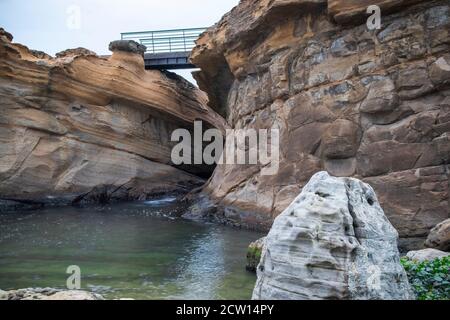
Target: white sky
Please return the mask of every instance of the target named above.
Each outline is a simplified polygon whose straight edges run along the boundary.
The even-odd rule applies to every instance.
[[[201,27],[207,27],[220,20],[222,16],[238,4],[239,0],[0,0],[0,27],[13,34],[15,42],[21,43],[32,49],[44,51],[52,55],[68,48],[84,47],[94,51],[98,54],[109,54],[108,47],[109,42],[120,38],[120,33],[124,32]],[[73,15],[72,7],[77,5],[80,10],[80,29],[70,28]],[[178,72],[193,82],[189,70]]]

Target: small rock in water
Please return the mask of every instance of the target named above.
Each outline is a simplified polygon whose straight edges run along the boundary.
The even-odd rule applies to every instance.
[[[400,263],[400,257],[397,245],[398,233],[388,220],[379,204],[376,194],[370,186],[356,179],[331,177],[326,171],[314,175],[297,198],[275,221],[266,240],[258,270],[258,278],[252,299],[275,300],[311,300],[334,299],[369,300],[403,300],[415,298],[408,281],[406,273]]]
[[[261,256],[265,241],[266,237],[264,237],[252,243],[251,243],[248,248],[247,253],[247,262],[246,269],[251,272],[256,272],[257,267],[261,259]]]

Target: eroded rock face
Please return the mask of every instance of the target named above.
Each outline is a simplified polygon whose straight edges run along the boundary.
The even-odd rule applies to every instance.
[[[247,221],[266,221],[267,226],[288,206],[315,172],[326,170],[336,176],[353,176],[370,183],[374,188],[387,215],[399,232],[402,246],[416,248],[422,245],[430,229],[449,217],[450,127],[450,5],[448,1],[336,1],[257,1],[243,1],[200,38],[191,58],[202,70],[196,74],[200,87],[209,94],[210,106],[226,117],[230,126],[235,129],[252,128],[258,129],[279,128],[281,140],[280,170],[275,176],[262,176],[258,166],[219,166],[205,191],[220,205],[237,207],[254,213],[254,217],[247,216]],[[382,30],[367,30],[364,12],[369,4],[380,4],[382,11]]]
[[[19,44],[11,43],[12,37],[2,29],[0,37],[0,208],[9,208],[24,204],[33,206],[51,203],[63,204],[96,201],[144,199],[154,193],[187,191],[203,182],[196,175],[177,169],[172,165],[170,136],[173,130],[180,128],[191,130],[193,121],[200,118],[208,125],[223,129],[224,122],[222,118],[206,106],[207,98],[202,92],[173,75],[156,71],[145,71],[140,47],[132,43],[127,45],[122,42],[112,44],[113,54],[109,59],[98,57],[94,52],[81,48],[63,51],[55,59],[41,52],[33,51]]]
[[[405,271],[401,265],[397,243],[398,233],[385,216],[374,191],[370,186],[356,179],[331,177],[327,172],[320,172],[313,176],[301,193],[285,211],[277,217],[267,237],[258,269],[258,278],[252,299],[283,300],[337,299],[414,299]]]
[[[330,15],[336,22],[346,24],[350,24],[355,22],[355,20],[362,20],[367,16],[366,12],[368,7],[372,5],[376,5],[380,7],[382,13],[386,14],[400,9],[411,5],[415,3],[423,2],[423,0],[328,0],[328,11]]]

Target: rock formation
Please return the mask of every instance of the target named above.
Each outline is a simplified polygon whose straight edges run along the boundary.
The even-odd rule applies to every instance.
[[[172,166],[170,135],[174,129],[183,128],[191,129],[195,119],[203,120],[205,124],[223,129],[225,124],[222,118],[208,107],[206,95],[184,80],[173,74],[145,70],[142,55],[144,48],[136,43],[128,41],[113,42],[110,47],[114,54],[108,59],[100,57],[93,52],[82,48],[67,50],[58,54],[53,58],[42,52],[30,50],[23,45],[12,43],[12,36],[0,28],[0,207],[13,207],[25,204],[38,205],[49,202],[59,204],[114,200],[129,200],[142,199],[159,192],[185,191],[202,182],[197,176]],[[203,168],[182,168],[196,174],[201,174]]]
[[[280,170],[276,176],[262,176],[258,166],[220,165],[205,190],[216,204],[240,209],[248,213],[237,217],[243,223],[268,229],[275,217],[287,207],[314,173],[325,170],[336,176],[353,176],[370,183],[374,188],[387,215],[399,232],[405,246],[411,248],[420,247],[431,228],[449,217],[450,127],[450,3],[442,0],[423,1],[378,0],[374,1],[312,0],[244,0],[217,24],[209,29],[199,39],[191,57],[192,61],[202,69],[195,76],[201,88],[208,93],[211,107],[227,118],[228,124],[234,129],[251,128],[260,129],[279,128],[281,140]],[[366,8],[372,4],[380,4],[382,15],[381,30],[368,30]]]
[[[405,271],[401,265],[397,244],[398,233],[387,219],[372,188],[368,185],[356,179],[331,177],[327,172],[320,172],[313,176],[309,183],[304,187],[301,193],[285,211],[277,217],[267,237],[258,269],[258,278],[252,299],[284,299],[288,300],[335,299],[413,299],[413,295]]]
[[[450,252],[450,219],[447,219],[435,227],[431,230],[425,243],[425,247],[432,248],[445,251]]]
[[[441,251],[436,249],[432,249],[428,248],[429,249],[425,249],[414,251],[412,251],[408,252],[406,257],[411,260],[416,262],[433,261],[433,260],[442,258],[450,256],[450,253]]]
[[[248,248],[246,257],[247,259],[246,270],[252,272],[256,272],[256,271],[261,259],[261,255],[263,250],[266,238],[264,237],[262,238],[257,240],[251,243]]]
[[[79,290],[62,290],[50,288],[29,288],[27,289],[21,289],[17,290],[5,291],[0,290],[0,300],[60,300],[58,301],[65,300],[77,301],[86,300],[105,300],[104,297],[98,294]]]

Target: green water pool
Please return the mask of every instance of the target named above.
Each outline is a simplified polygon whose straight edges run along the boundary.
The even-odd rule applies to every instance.
[[[262,236],[258,233],[213,225],[209,225],[168,217],[174,206],[173,199],[164,199],[160,201],[154,201],[82,208],[55,208],[36,211],[0,214],[0,289],[5,290],[34,287],[44,287],[65,288],[68,275],[66,271],[69,265],[81,267],[81,289],[99,293],[110,299],[122,298],[145,299],[249,299],[256,280],[255,275],[244,270],[247,245]]]

